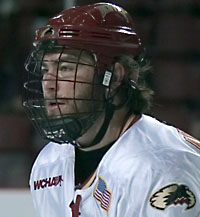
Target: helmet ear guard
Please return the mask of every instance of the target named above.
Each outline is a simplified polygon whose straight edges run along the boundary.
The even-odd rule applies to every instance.
[[[103,84],[105,83],[106,84],[105,86],[109,87],[109,91],[107,91],[107,96],[109,95],[111,99],[113,95],[114,97],[118,91],[118,90],[122,83],[125,76],[125,73],[124,68],[120,63],[116,62],[113,65],[113,70],[111,71],[105,71],[104,75]]]
[[[102,84],[107,87],[111,86],[110,85],[113,73],[110,71],[106,70],[104,74]]]

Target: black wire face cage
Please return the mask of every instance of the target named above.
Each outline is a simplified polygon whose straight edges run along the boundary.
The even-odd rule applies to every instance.
[[[75,140],[85,133],[92,125],[99,115],[104,109],[105,105],[104,94],[104,88],[102,84],[102,76],[98,72],[97,63],[95,55],[89,51],[70,48],[65,46],[56,46],[51,40],[51,42],[39,44],[31,54],[28,59],[25,65],[27,73],[28,71],[26,80],[24,84],[23,105],[29,117],[43,138],[60,143],[70,142],[75,144]]]

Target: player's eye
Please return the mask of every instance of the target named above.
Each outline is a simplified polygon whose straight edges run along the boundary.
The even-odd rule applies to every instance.
[[[41,66],[41,75],[43,75],[47,73],[48,71],[48,67],[44,66]]]
[[[61,63],[59,67],[59,74],[60,76],[64,76],[71,72],[73,72],[74,74],[76,67],[77,66],[73,63]]]

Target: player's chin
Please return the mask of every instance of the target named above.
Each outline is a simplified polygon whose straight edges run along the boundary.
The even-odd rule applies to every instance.
[[[69,106],[65,106],[64,105],[60,106],[50,107],[48,106],[46,107],[47,115],[48,116],[52,118],[57,118],[67,115],[71,115],[75,113],[75,112],[74,108],[69,108]]]

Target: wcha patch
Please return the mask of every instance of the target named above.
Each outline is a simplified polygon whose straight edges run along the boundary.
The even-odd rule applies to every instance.
[[[151,206],[155,208],[160,210],[164,210],[170,206],[175,205],[173,206],[186,204],[186,206],[185,210],[188,210],[194,207],[196,203],[196,198],[194,194],[189,188],[188,186],[181,184],[171,184],[162,188],[156,192],[152,195],[149,201]]]
[[[37,190],[46,188],[54,186],[58,186],[58,185],[62,186],[61,185],[62,180],[63,182],[62,175],[60,175],[58,176],[46,178],[39,180],[34,181],[34,190]]]

